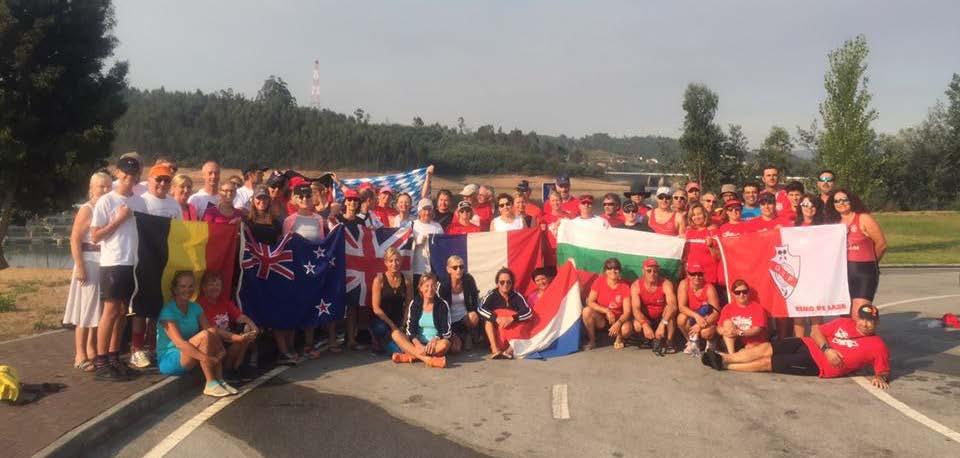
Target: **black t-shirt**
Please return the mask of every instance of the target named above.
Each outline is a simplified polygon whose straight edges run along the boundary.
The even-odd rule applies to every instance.
[[[632,226],[628,226],[625,224],[619,226],[619,228],[647,232],[654,232],[648,225],[645,219],[643,220],[639,219],[635,222],[637,223]]]
[[[275,220],[270,223],[247,223],[255,240],[260,243],[273,244],[278,240],[282,231],[282,226],[279,220]]]
[[[440,211],[435,209],[434,214],[434,219],[445,231],[452,222],[453,221],[454,213],[453,211],[449,211],[445,213],[438,212]]]

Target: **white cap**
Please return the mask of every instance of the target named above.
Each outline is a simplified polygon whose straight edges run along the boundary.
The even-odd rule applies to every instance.
[[[476,194],[478,191],[478,186],[475,184],[467,184],[459,194],[462,196],[470,196]]]
[[[673,193],[672,192],[671,188],[663,186],[657,188],[655,196],[666,195],[670,195]]]
[[[418,202],[417,209],[418,211],[422,210],[426,208],[433,208],[433,203],[431,199],[427,198],[423,198]]]

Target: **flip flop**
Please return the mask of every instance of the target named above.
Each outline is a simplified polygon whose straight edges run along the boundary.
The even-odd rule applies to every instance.
[[[490,360],[501,359],[502,355],[502,352],[498,352],[496,353],[487,355],[486,357],[485,355],[485,359]]]
[[[614,349],[618,350],[622,350],[625,346],[623,342],[614,342],[613,347]]]
[[[78,364],[75,364],[75,368],[80,370],[83,372],[92,372],[96,370],[95,366],[92,361],[88,360],[84,360]]]

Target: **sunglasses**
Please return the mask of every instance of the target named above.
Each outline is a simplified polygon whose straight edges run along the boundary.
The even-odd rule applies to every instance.
[[[632,214],[637,212],[636,210],[632,209],[624,209],[622,210],[624,214]]]
[[[806,208],[810,208],[814,207],[814,204],[808,201],[807,201],[800,204],[800,207]]]
[[[603,205],[605,207],[612,207],[616,205],[615,203],[611,202],[604,202]]]
[[[620,271],[621,269],[620,267],[614,266],[605,266],[605,270],[607,270]]]
[[[822,176],[818,178],[818,181],[826,183],[829,183],[834,181],[834,177],[830,176]]]
[[[670,196],[666,195],[658,195],[657,198],[659,200],[665,200],[669,199]]]
[[[845,198],[838,198],[834,199],[834,201],[835,204],[847,204],[851,201],[849,199]]]
[[[346,197],[345,202],[359,202],[359,198],[355,198],[351,197],[352,198],[347,198]]]
[[[499,208],[504,208],[511,207],[512,205],[512,203],[504,202],[505,203],[500,203],[498,204]]]
[[[657,269],[655,268],[648,268],[644,269],[644,272],[649,273],[653,273],[657,271]]]
[[[731,208],[727,208],[726,211],[738,212],[742,212],[742,208],[740,207],[729,207]]]
[[[462,265],[453,265],[447,267],[453,270],[459,270],[463,269],[464,266]]]
[[[296,197],[303,199],[308,199],[312,197],[312,194],[308,193],[304,193],[300,194],[297,194]]]
[[[702,272],[691,272],[687,275],[694,277],[700,277],[704,276],[704,273]]]
[[[683,201],[687,200],[687,198],[682,196],[673,196],[673,200],[683,200]]]
[[[154,181],[157,183],[167,184],[172,182],[172,178],[167,176],[157,176],[159,177],[154,177]]]
[[[742,295],[746,295],[750,292],[749,291],[748,289],[737,289],[739,290],[734,290],[733,293],[738,296]]]
[[[499,286],[500,285],[503,286],[508,285],[512,285],[514,281],[510,280],[501,280],[497,282]]]
[[[582,205],[589,206],[593,206],[593,203],[591,202],[587,202],[581,201],[580,204]]]

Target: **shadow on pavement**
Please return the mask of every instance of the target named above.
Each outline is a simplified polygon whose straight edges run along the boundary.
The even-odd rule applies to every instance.
[[[928,327],[930,320],[922,318],[920,312],[909,312],[883,313],[877,333],[883,338],[891,353],[892,378],[913,374],[918,370],[953,376],[960,376],[960,357],[946,352],[960,345],[960,331],[952,331],[942,327]]]

